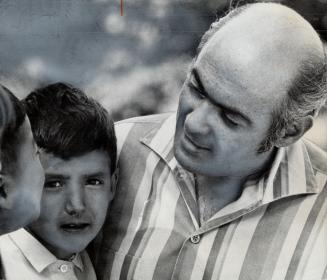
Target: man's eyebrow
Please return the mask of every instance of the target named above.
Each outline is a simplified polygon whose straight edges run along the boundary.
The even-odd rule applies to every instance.
[[[191,73],[194,77],[201,91],[206,94],[206,92],[200,77],[198,72],[196,68],[193,68]]]
[[[215,105],[222,108],[228,112],[238,115],[243,119],[244,119],[247,124],[251,125],[252,123],[252,121],[244,114],[237,108],[231,105],[226,105],[220,102],[218,102],[209,96],[206,91],[204,87],[199,73],[197,69],[193,67],[192,72],[191,72],[195,79],[200,89],[203,94],[207,98]]]

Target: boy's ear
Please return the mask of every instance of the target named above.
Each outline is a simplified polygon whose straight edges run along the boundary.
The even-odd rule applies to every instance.
[[[0,209],[10,209],[11,207],[11,202],[8,196],[8,194],[6,189],[3,183],[3,175],[0,174]]]
[[[4,175],[0,174],[0,209],[7,209],[8,206],[6,204],[7,200],[6,202],[7,195],[4,188],[3,181],[3,176]],[[1,157],[1,153],[0,156],[0,173],[2,170]]]
[[[284,147],[294,143],[295,142],[301,138],[305,132],[309,130],[313,125],[314,116],[310,115],[306,115],[302,120],[295,122],[291,125],[288,127],[283,129],[281,133],[280,138],[275,142],[275,146],[278,147]]]
[[[0,196],[0,209],[11,209],[11,206],[12,204],[8,197],[9,196],[5,197],[1,195]]]
[[[111,191],[113,195],[114,196],[116,192],[116,187],[118,182],[119,174],[119,169],[117,166],[116,169],[112,175],[111,178]]]

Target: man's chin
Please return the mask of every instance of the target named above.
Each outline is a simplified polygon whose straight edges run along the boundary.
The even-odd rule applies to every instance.
[[[194,164],[195,164],[195,160],[190,157],[190,156],[180,149],[176,147],[174,150],[175,157],[177,161],[182,167],[188,171],[193,173],[197,173]]]

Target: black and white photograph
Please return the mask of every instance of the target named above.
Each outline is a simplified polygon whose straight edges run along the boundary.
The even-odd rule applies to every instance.
[[[0,0],[0,280],[327,280],[327,0],[322,0],[132,0]]]

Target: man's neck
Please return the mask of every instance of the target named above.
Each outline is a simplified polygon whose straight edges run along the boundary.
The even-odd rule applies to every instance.
[[[241,178],[230,178],[222,177],[217,180],[217,178],[210,178],[201,176],[197,176],[196,183],[196,189],[198,205],[199,209],[200,223],[202,224],[210,218],[221,209],[239,198],[242,192],[245,180]]]
[[[212,217],[216,213],[221,209],[233,202],[237,200],[242,194],[245,183],[250,179],[254,179],[262,177],[265,172],[270,168],[276,153],[275,150],[267,154],[266,158],[263,158],[258,164],[258,168],[254,168],[246,174],[242,176],[218,177],[209,177],[197,174],[195,174],[196,182],[196,191],[199,210],[200,223],[202,224]]]

